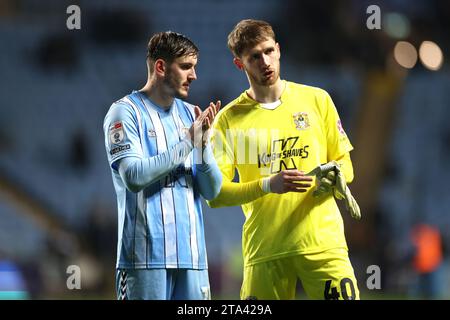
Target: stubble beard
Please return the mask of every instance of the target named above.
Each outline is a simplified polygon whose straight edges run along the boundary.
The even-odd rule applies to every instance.
[[[266,86],[270,86],[274,85],[277,81],[279,77],[279,76],[275,74],[275,76],[273,78],[269,79],[265,80],[267,79],[262,79],[260,83],[261,85]]]
[[[278,68],[274,70],[273,78],[268,78],[267,80],[264,76],[258,77],[254,77],[253,79],[258,85],[263,86],[271,86],[275,84],[278,80],[280,77],[280,71],[279,66]]]
[[[182,86],[173,75],[171,72],[168,72],[163,82],[165,86],[168,90],[169,94],[174,97],[179,99],[183,99],[187,98],[188,94],[186,91],[186,93],[181,91]]]

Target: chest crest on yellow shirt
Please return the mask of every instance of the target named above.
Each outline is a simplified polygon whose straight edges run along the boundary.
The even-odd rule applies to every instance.
[[[304,130],[309,128],[310,127],[310,123],[308,115],[308,113],[304,112],[299,112],[294,114],[293,115],[293,120],[297,130]]]

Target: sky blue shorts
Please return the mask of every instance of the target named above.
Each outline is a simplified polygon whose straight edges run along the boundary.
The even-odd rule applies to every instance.
[[[116,273],[116,288],[118,300],[211,300],[208,270],[178,269],[118,269]]]

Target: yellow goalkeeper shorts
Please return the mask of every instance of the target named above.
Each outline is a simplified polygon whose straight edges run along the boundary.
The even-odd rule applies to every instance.
[[[297,281],[300,280],[308,298],[312,299],[329,300],[359,300],[359,292],[357,283],[347,250],[343,249],[333,249],[318,253],[297,255],[255,264],[244,267],[244,278],[240,295],[242,300],[251,299],[255,299],[272,300],[277,299],[284,300],[295,299]]]

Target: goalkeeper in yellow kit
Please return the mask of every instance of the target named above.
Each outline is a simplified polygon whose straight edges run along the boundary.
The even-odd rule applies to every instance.
[[[329,95],[323,90],[280,79],[280,48],[272,28],[267,22],[256,20],[243,20],[236,25],[228,37],[228,45],[234,56],[234,64],[247,75],[250,87],[223,109],[216,118],[212,137],[215,156],[223,175],[223,182],[219,195],[207,203],[212,207],[242,205],[246,220],[243,229],[244,276],[241,292],[241,299],[295,299],[296,285],[299,278],[308,297],[315,299],[359,299],[359,292],[353,269],[349,259],[342,218],[334,197],[344,199],[348,210],[354,218],[360,219],[359,208],[346,185],[353,180],[353,169],[349,153],[353,148],[343,129],[336,109]],[[233,182],[236,168],[239,175],[239,182]]]

